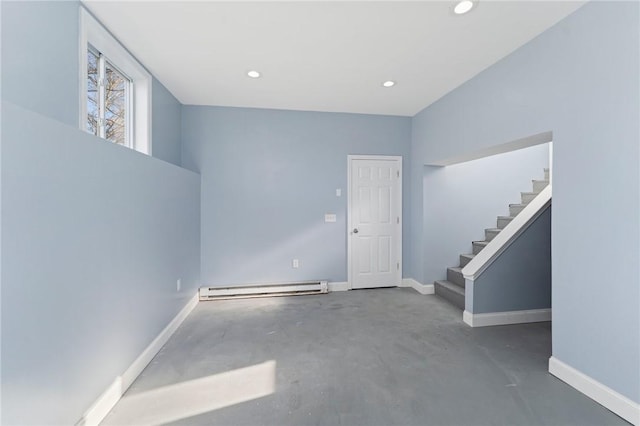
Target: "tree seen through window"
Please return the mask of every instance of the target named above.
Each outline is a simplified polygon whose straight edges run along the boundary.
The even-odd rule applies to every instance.
[[[122,145],[127,145],[128,141],[128,101],[130,80],[120,72],[103,56],[89,48],[87,66],[87,131],[98,136]]]

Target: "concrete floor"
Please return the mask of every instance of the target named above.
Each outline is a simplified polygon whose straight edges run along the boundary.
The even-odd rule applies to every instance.
[[[547,373],[548,358],[551,354],[551,323],[544,323],[471,329],[461,321],[461,311],[434,296],[422,296],[411,289],[381,289],[333,293],[325,295],[201,302],[111,412],[103,424],[258,425],[579,425],[627,425],[625,421]]]

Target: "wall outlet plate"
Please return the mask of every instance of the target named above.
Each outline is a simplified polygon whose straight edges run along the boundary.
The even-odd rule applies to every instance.
[[[336,222],[337,218],[336,214],[331,214],[327,213],[324,217],[325,223],[332,223]]]

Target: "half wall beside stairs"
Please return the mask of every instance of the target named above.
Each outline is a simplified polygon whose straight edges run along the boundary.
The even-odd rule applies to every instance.
[[[467,324],[474,326],[497,325],[551,320],[551,185],[548,185],[518,216],[518,221],[514,220],[477,256],[464,267],[461,271],[465,279],[465,306],[464,319]]]
[[[550,321],[551,295],[551,247],[550,243],[551,217],[551,206],[548,206],[540,216],[505,250],[485,269],[483,273],[474,279],[465,278],[466,283],[465,306],[465,322],[472,326],[494,325],[542,321]]]

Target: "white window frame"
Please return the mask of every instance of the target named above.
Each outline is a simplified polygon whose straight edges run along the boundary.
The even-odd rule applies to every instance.
[[[113,64],[112,65],[111,60],[92,46],[89,46],[87,50],[97,57],[97,72],[98,76],[97,87],[97,103],[99,116],[97,126],[97,136],[106,139],[105,128],[105,100],[106,94],[104,85],[104,81],[106,77],[106,71],[107,65],[112,69],[116,71],[124,78],[126,86],[124,104],[125,102],[125,116],[124,118],[126,123],[125,140],[123,145],[129,148],[134,148],[133,141],[133,119],[132,115],[133,107],[133,96],[131,96],[133,88],[133,80]]]
[[[151,139],[152,76],[146,70],[88,11],[80,6],[80,25],[79,62],[80,90],[79,127],[86,131],[87,127],[87,82],[88,76],[87,66],[89,45],[105,56],[112,65],[132,80],[130,97],[132,100],[130,137],[129,146],[137,151],[150,155],[152,146]]]

